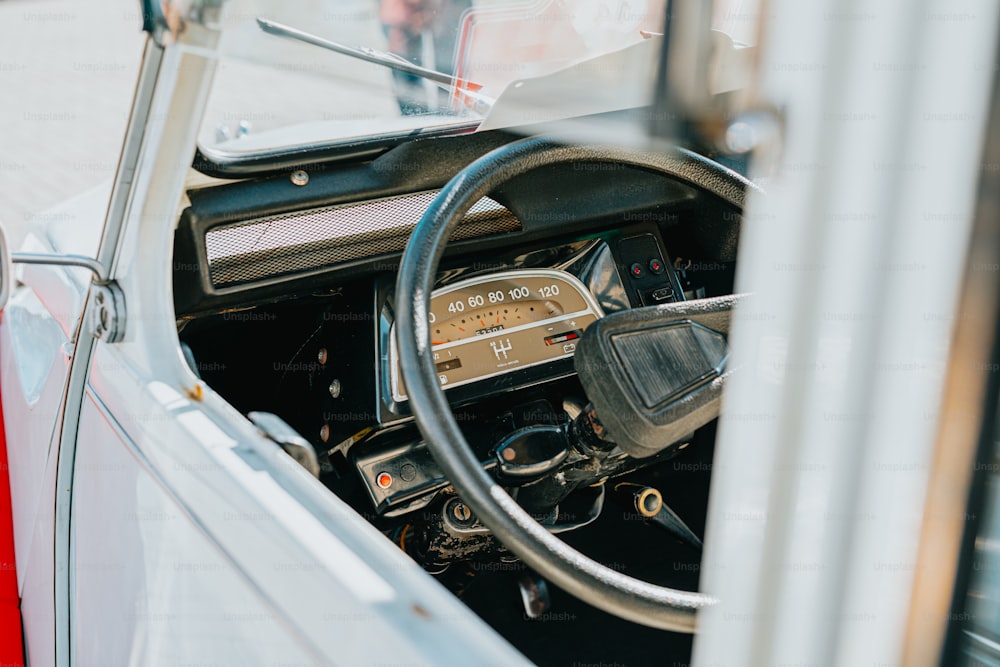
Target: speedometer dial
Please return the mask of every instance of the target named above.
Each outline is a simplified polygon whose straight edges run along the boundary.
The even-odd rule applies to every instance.
[[[432,326],[432,345],[437,345],[504,330],[513,326],[542,321],[564,313],[562,306],[558,301],[525,301],[481,309],[462,316],[455,316],[444,322],[435,322]]]
[[[566,272],[554,270],[519,270],[472,279],[435,291],[431,299],[428,324],[433,354],[441,384],[448,388],[571,356],[584,329],[601,316],[600,307],[579,280]],[[407,399],[400,371],[393,327],[390,354],[392,396],[398,401]]]

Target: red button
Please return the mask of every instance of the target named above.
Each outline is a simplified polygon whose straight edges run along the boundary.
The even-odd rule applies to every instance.
[[[637,263],[633,263],[630,268],[630,273],[634,278],[638,278],[642,277],[644,272],[641,264]]]
[[[663,264],[657,259],[651,259],[649,262],[649,267],[651,272],[655,274],[661,274],[664,269]]]
[[[387,472],[379,472],[376,477],[376,482],[379,487],[383,489],[389,488],[392,484],[393,480],[392,476]]]

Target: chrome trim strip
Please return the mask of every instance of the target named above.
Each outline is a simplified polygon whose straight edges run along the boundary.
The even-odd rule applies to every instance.
[[[95,307],[88,294],[74,338],[77,342],[70,365],[63,402],[63,411],[58,438],[55,507],[53,577],[56,666],[67,667],[75,662],[72,614],[74,607],[72,568],[73,558],[71,523],[73,478],[80,417],[91,360],[97,341],[91,336],[79,336]],[[145,133],[145,127],[153,101],[153,94],[161,69],[164,50],[147,38],[137,85],[136,95],[131,114],[96,260],[103,270],[105,278],[109,277],[125,218],[125,210],[132,194],[134,175]]]
[[[125,214],[132,192],[144,137],[153,101],[153,95],[163,59],[164,50],[151,39],[146,44],[136,88],[135,99],[133,103],[123,143],[122,153],[116,169],[112,193],[102,233],[102,242],[96,259],[105,267],[111,267],[125,218]]]

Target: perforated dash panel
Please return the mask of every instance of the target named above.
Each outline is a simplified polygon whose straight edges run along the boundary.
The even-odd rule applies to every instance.
[[[207,232],[205,241],[211,281],[216,286],[230,286],[376,256],[403,251],[412,231],[437,194],[437,190],[359,203],[343,204],[243,221],[214,228]],[[472,207],[451,237],[452,241],[520,231],[521,225],[513,214],[493,199],[483,198]]]

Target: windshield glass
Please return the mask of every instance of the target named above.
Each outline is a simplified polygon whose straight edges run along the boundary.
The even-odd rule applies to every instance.
[[[232,0],[225,4],[219,62],[199,138],[200,149],[210,158],[287,149],[305,145],[355,142],[363,138],[384,135],[407,137],[424,130],[474,131],[506,88],[519,86],[521,80],[541,77],[602,54],[621,51],[662,31],[665,0],[298,0]],[[604,72],[605,78],[637,77],[636,88],[648,81],[648,72]]]

